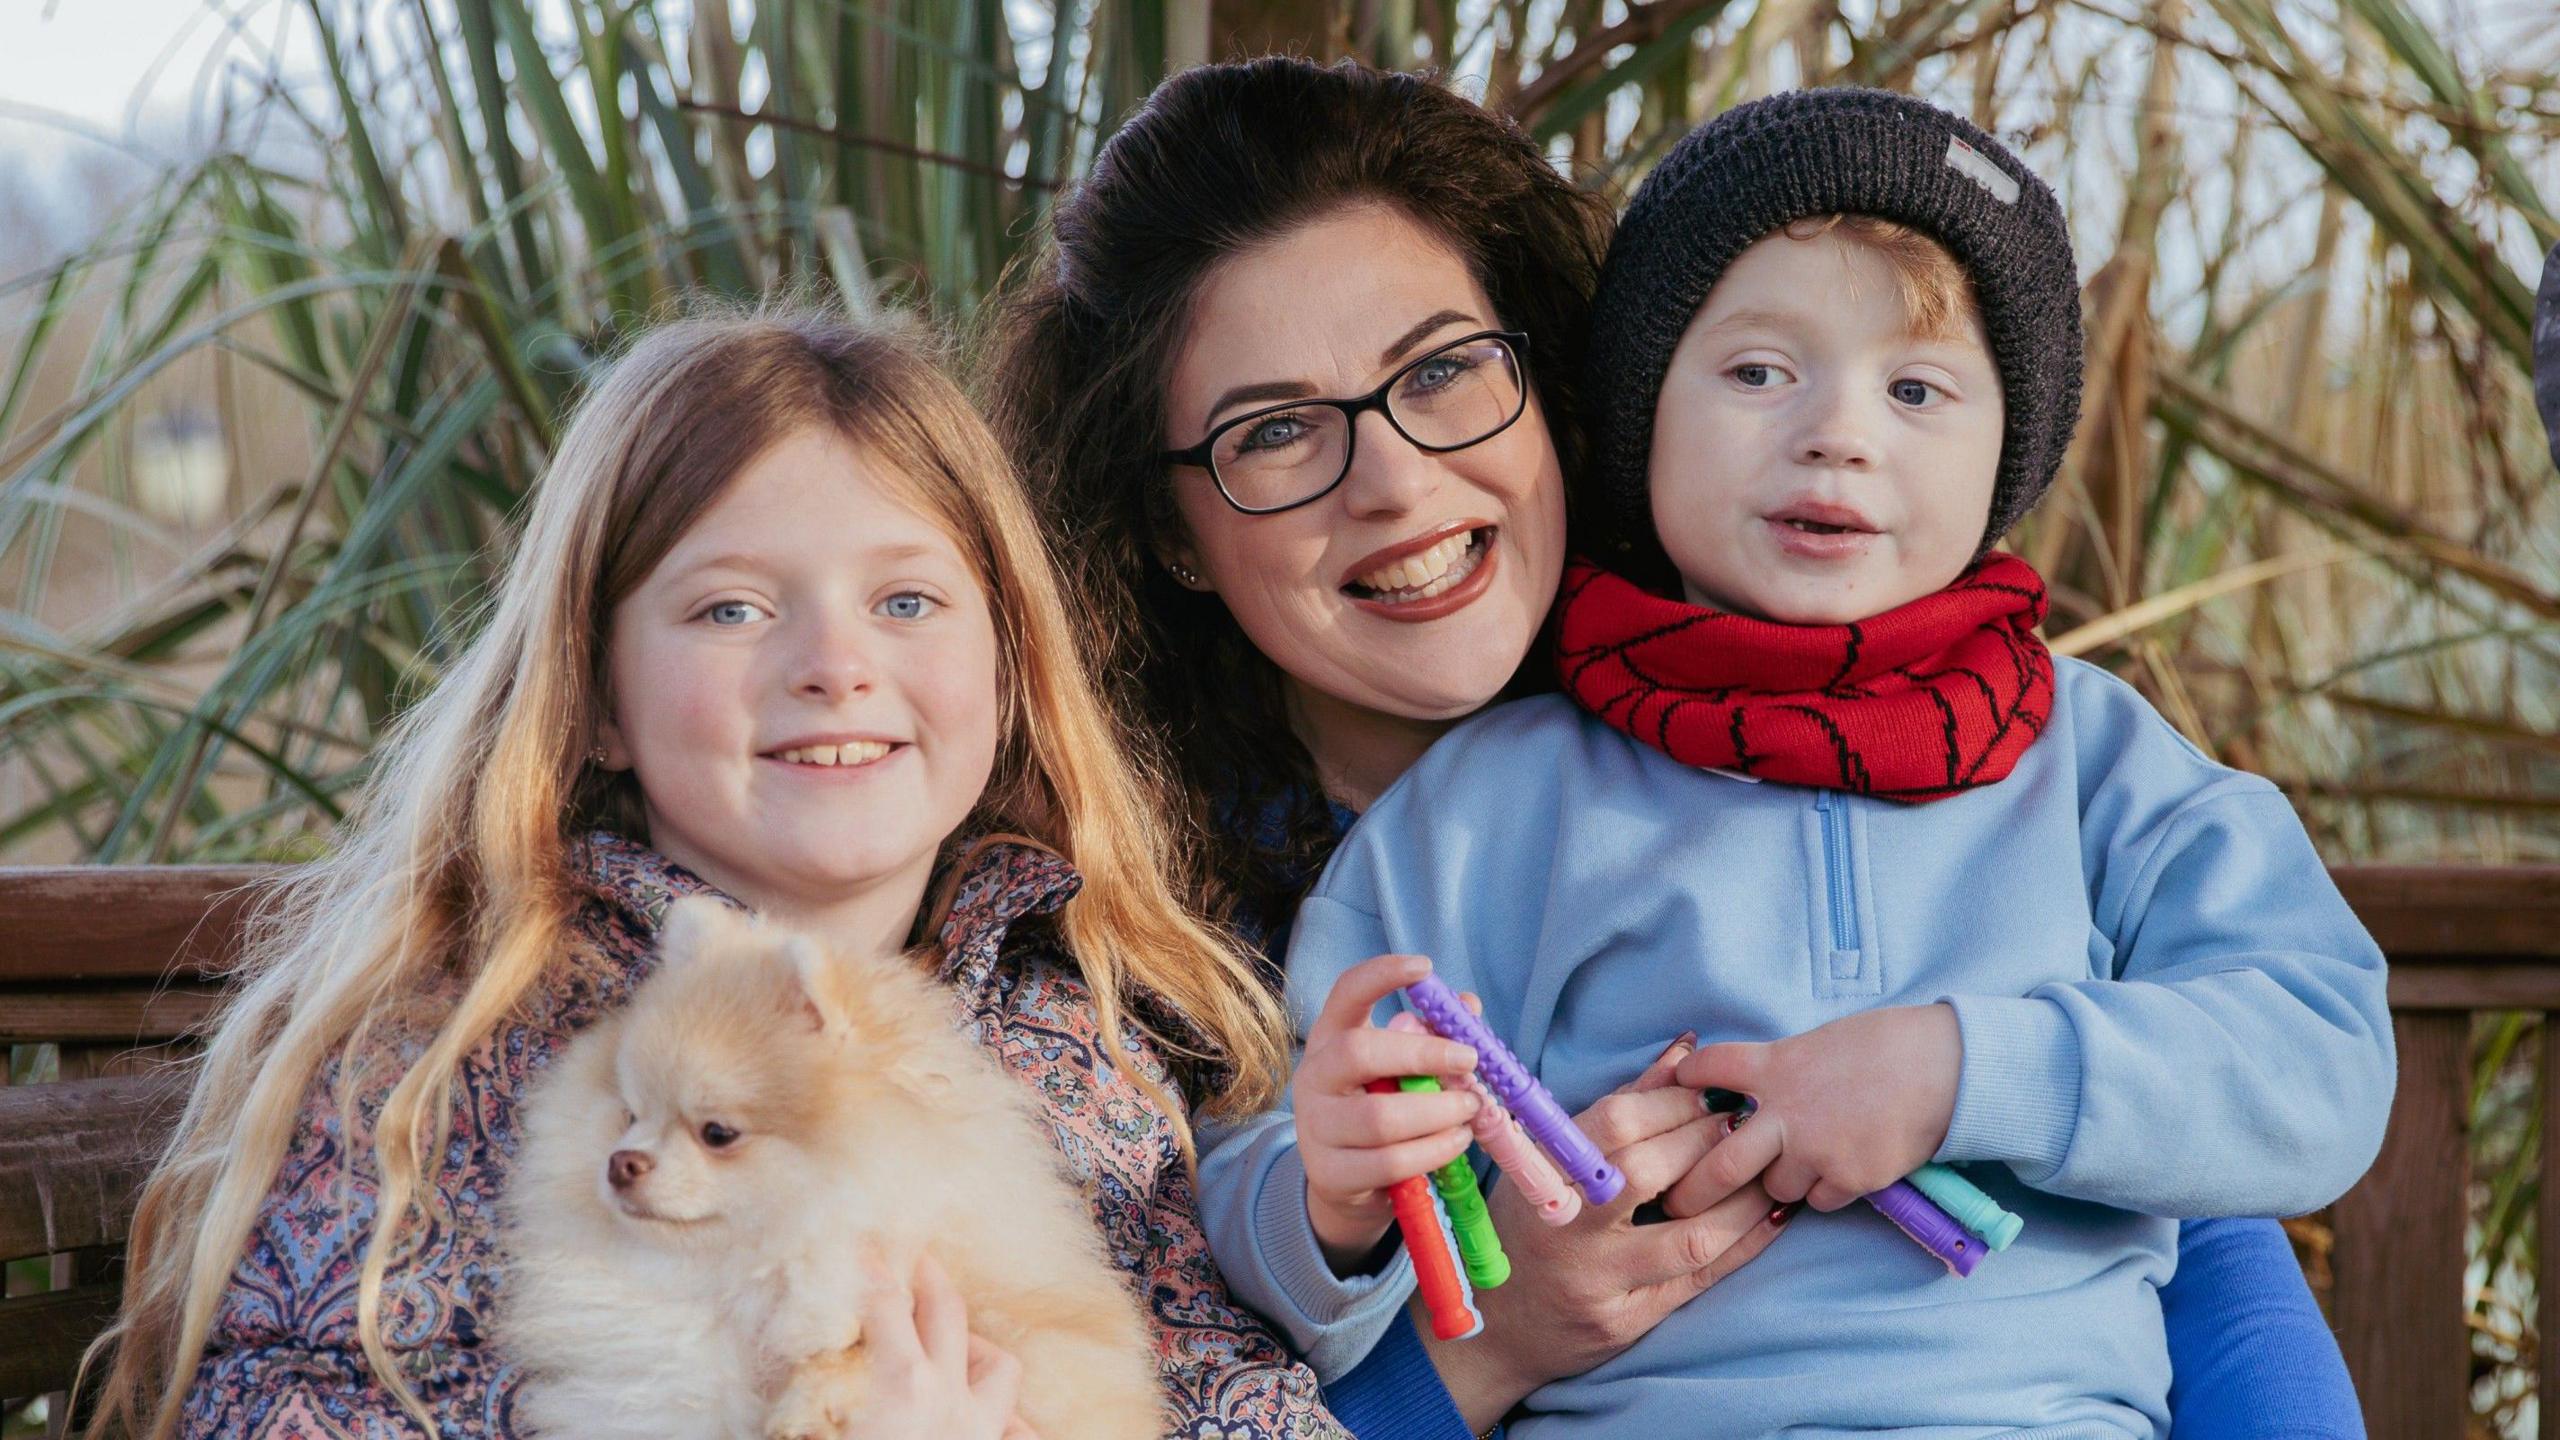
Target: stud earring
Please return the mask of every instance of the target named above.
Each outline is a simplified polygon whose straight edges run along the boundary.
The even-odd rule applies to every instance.
[[[1202,583],[1199,575],[1188,567],[1178,562],[1168,562],[1168,570],[1183,585],[1196,588]]]
[[[588,764],[601,768],[609,758],[606,750],[599,746],[590,749],[587,753]]]

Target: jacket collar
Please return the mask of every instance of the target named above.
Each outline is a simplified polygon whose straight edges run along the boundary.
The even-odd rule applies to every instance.
[[[704,879],[652,849],[613,832],[599,829],[591,831],[571,846],[570,869],[578,884],[589,894],[623,913],[640,933],[654,937],[669,906],[679,899],[705,893],[736,907],[738,903]]]
[[[1081,889],[1081,876],[1068,860],[1043,846],[1008,835],[984,836],[964,847],[958,864],[960,875],[938,927],[942,978],[967,994],[986,983],[1012,926],[1026,917],[1053,914]]]
[[[1012,925],[1025,917],[1056,912],[1077,892],[1083,882],[1072,864],[1054,852],[1015,836],[985,836],[964,847],[958,862],[960,874],[938,928],[942,979],[968,993],[985,983]],[[573,869],[588,892],[627,915],[644,935],[654,936],[670,903],[694,894],[708,894],[741,909],[740,903],[691,871],[646,846],[612,832],[596,830],[583,837],[573,852]]]

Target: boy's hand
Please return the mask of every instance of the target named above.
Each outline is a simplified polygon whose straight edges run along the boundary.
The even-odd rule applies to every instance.
[[[1757,1185],[1746,1185],[1711,1211],[1673,1223],[1639,1223],[1635,1215],[1708,1155],[1725,1130],[1721,1118],[1702,1114],[1694,1094],[1674,1086],[1671,1072],[1695,1040],[1685,1035],[1634,1080],[1576,1115],[1575,1122],[1626,1178],[1625,1189],[1608,1206],[1585,1207],[1574,1222],[1560,1227],[1537,1221],[1515,1184],[1496,1183],[1486,1198],[1513,1270],[1506,1285],[1475,1292],[1486,1330],[1474,1339],[1444,1343],[1423,1323],[1416,1330],[1470,1431],[1480,1431],[1548,1381],[1584,1374],[1633,1345],[1675,1311],[1761,1252],[1774,1240],[1795,1207],[1775,1207]]]
[[[1757,1109],[1665,1196],[1665,1211],[1678,1218],[1702,1212],[1756,1177],[1779,1203],[1802,1199],[1820,1211],[1833,1211],[1907,1176],[1937,1153],[1951,1122],[1963,1054],[1960,1027],[1951,1006],[1934,1004],[1881,1009],[1850,1015],[1789,1039],[1764,1044],[1736,1043],[1702,1046],[1674,1071],[1678,1084],[1695,1089],[1722,1087],[1754,1098]]]
[[[1297,1136],[1307,1182],[1309,1215],[1323,1252],[1337,1274],[1353,1274],[1377,1246],[1394,1219],[1388,1188],[1401,1179],[1423,1175],[1465,1152],[1471,1140],[1470,1119],[1481,1102],[1474,1092],[1368,1094],[1365,1088],[1371,1079],[1433,1074],[1448,1081],[1475,1068],[1476,1051],[1434,1035],[1397,1032],[1372,1025],[1368,1018],[1377,1001],[1430,972],[1427,958],[1384,954],[1354,967],[1338,979],[1311,1028],[1290,1090]]]

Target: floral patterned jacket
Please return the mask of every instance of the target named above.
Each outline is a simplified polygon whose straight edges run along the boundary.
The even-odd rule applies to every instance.
[[[1042,927],[1015,923],[1060,908],[1081,882],[1068,862],[1036,848],[997,842],[975,854],[941,932],[944,974],[975,1037],[1039,1095],[1071,1175],[1086,1190],[1109,1251],[1143,1299],[1181,1440],[1316,1440],[1348,1435],[1323,1408],[1315,1379],[1259,1321],[1235,1306],[1210,1258],[1168,1117],[1120,1070],[1097,1065],[1098,1023],[1085,986]],[[672,862],[619,836],[596,832],[580,848],[588,896],[575,920],[569,953],[525,1011],[464,1060],[437,1201],[385,1285],[383,1335],[447,1440],[507,1438],[517,1373],[485,1340],[484,1316],[503,1299],[505,1279],[494,1254],[495,1207],[517,1149],[517,1100],[567,1037],[624,1001],[653,962],[657,923],[671,900],[712,887]],[[356,1291],[377,1195],[369,1144],[348,1142],[338,1119],[334,1061],[314,1084],[281,1167],[221,1304],[183,1413],[182,1436],[258,1440],[417,1436],[420,1429],[370,1372],[357,1338]],[[1129,1026],[1118,1043],[1120,1060],[1163,1084],[1168,1072],[1153,1045]],[[388,1092],[388,1079],[357,1099],[358,1125],[369,1124]]]

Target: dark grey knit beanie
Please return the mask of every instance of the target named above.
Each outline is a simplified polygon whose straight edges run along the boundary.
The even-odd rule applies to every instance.
[[[2057,472],[2078,417],[2084,360],[2079,291],[2068,229],[2052,191],[2004,146],[1969,122],[1918,99],[1881,90],[1841,88],[1788,92],[1743,104],[1700,126],[1677,144],[1645,180],[1616,232],[1594,302],[1586,375],[1595,444],[1577,508],[1593,558],[1645,581],[1667,566],[1652,524],[1647,479],[1654,415],[1667,368],[1688,325],[1725,269],[1752,243],[1795,220],[1835,213],[1871,215],[1915,228],[1942,243],[1971,276],[2004,392],[2004,443],[1983,547],[1986,551],[2044,492]]]

